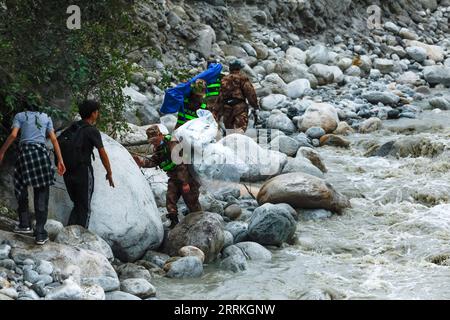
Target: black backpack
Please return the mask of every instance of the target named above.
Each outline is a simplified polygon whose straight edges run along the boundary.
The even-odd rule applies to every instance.
[[[67,171],[70,172],[75,170],[82,164],[88,164],[90,159],[90,155],[86,157],[85,153],[83,151],[83,138],[82,131],[86,128],[91,126],[86,123],[74,122],[69,128],[62,132],[60,136],[58,137],[58,141],[65,166]],[[57,163],[57,159],[55,157],[55,164]]]

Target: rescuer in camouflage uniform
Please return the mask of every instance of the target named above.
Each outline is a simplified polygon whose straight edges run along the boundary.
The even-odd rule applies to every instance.
[[[221,85],[221,81],[224,76],[224,74],[220,73],[222,74],[219,74],[216,80],[207,85],[206,90],[205,101],[207,105],[207,109],[212,113],[217,123],[218,122],[219,124],[220,118],[222,116],[221,111],[221,107],[219,103],[218,104],[218,99],[220,92]],[[214,61],[210,61],[209,63],[208,61],[208,69],[211,64],[215,63]]]
[[[199,109],[207,109],[207,104],[205,103],[206,87],[206,83],[203,79],[198,79],[192,85],[192,90],[190,96],[184,100],[184,110],[180,110],[178,113],[178,117],[177,122],[175,129],[179,127],[189,121],[198,118],[196,111]]]
[[[139,167],[149,168],[158,167],[165,171],[169,178],[166,199],[166,206],[168,213],[167,218],[171,220],[171,224],[169,228],[172,229],[178,222],[178,214],[177,203],[181,196],[190,212],[198,212],[202,210],[199,200],[199,192],[200,184],[190,172],[188,165],[183,163],[177,165],[172,160],[172,150],[180,143],[169,135],[163,135],[157,125],[153,125],[147,129],[148,142],[154,146],[155,151],[151,158],[147,159],[135,156],[134,158]]]
[[[218,99],[220,104],[222,107],[223,121],[226,129],[233,129],[242,133],[246,132],[248,124],[248,112],[249,108],[247,102],[253,107],[256,117],[259,110],[259,106],[255,90],[251,82],[246,75],[242,74],[240,70],[243,68],[243,64],[239,60],[235,60],[230,65],[230,74],[224,77],[221,82],[220,94]]]

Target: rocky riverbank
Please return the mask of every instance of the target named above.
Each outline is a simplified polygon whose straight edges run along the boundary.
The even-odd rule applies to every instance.
[[[380,29],[368,30],[366,1],[312,1],[270,1],[265,6],[252,1],[154,1],[140,8],[141,17],[155,32],[152,37],[160,58],[141,51],[132,57],[141,68],[125,91],[132,99],[126,115],[132,131],[114,140],[105,136],[106,147],[112,159],[118,188],[113,191],[106,188],[98,155],[95,164],[97,176],[90,231],[75,227],[63,227],[71,207],[60,180],[52,191],[52,219],[48,225],[52,242],[42,247],[33,246],[31,238],[11,234],[13,211],[0,209],[0,299],[144,299],[167,298],[194,298],[262,298],[315,299],[428,297],[423,288],[433,297],[449,297],[450,293],[430,276],[448,277],[448,257],[445,242],[448,237],[447,218],[450,188],[449,181],[450,44],[448,28],[449,1],[378,1],[382,12]],[[258,145],[252,136],[229,135],[217,143],[247,166],[239,172],[238,181],[211,182],[202,190],[201,201],[205,214],[180,215],[182,222],[172,232],[163,231],[167,177],[155,169],[138,170],[126,149],[149,154],[148,148],[135,145],[146,141],[145,129],[148,124],[162,123],[172,132],[176,121],[175,115],[160,115],[158,110],[163,98],[164,80],[176,84],[175,69],[183,68],[193,75],[203,70],[205,61],[212,56],[224,64],[237,57],[245,62],[245,71],[256,86],[262,109],[260,130],[269,130],[273,139],[266,145]],[[7,187],[12,175],[6,171],[1,176],[1,193],[8,207],[15,207]],[[414,284],[410,276],[421,273],[421,280]],[[351,12],[353,20],[342,17],[340,12]],[[245,145],[250,152],[243,155],[238,145]],[[260,159],[271,159],[261,166]]]

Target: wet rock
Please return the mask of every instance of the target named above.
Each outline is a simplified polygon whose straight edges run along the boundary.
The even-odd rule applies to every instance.
[[[248,267],[247,259],[244,255],[241,250],[234,246],[230,246],[226,248],[229,252],[225,253],[225,250],[224,253],[225,257],[219,264],[220,268],[225,270],[230,271],[235,273],[245,271]],[[236,250],[232,251],[228,249],[235,247]]]
[[[258,243],[265,245],[275,245],[280,246],[282,243],[291,241],[296,231],[296,223],[290,212],[285,207],[279,206],[270,203],[266,203],[255,210],[249,222],[249,239]]]
[[[362,97],[371,103],[375,104],[382,103],[386,105],[393,105],[397,104],[400,100],[400,97],[388,91],[369,91],[362,94]]]
[[[437,66],[428,66],[426,67],[425,67],[423,72],[426,81],[431,84],[442,84],[446,86],[450,86],[450,69],[449,67]]]
[[[289,158],[287,163],[283,169],[282,173],[301,172],[309,174],[315,176],[319,178],[324,178],[324,173],[315,166],[307,159],[301,156],[298,157],[294,158]]]
[[[9,258],[9,254],[11,250],[11,248],[10,246],[6,244],[2,244],[1,246],[0,244],[0,260],[7,259]]]
[[[424,137],[412,136],[403,137],[395,141],[393,145],[391,150],[389,151],[389,155],[399,157],[434,157],[442,153],[444,149],[444,145],[439,142],[434,142],[429,139]]]
[[[298,211],[300,215],[303,220],[317,220],[326,219],[331,217],[333,213],[331,211],[323,209],[302,209]]]
[[[170,257],[169,255],[155,251],[151,250],[148,250],[142,259],[143,260],[153,263],[161,268],[163,267],[166,262]]]
[[[312,127],[320,127],[325,130],[326,133],[330,133],[334,131],[337,127],[339,121],[336,109],[331,104],[325,103],[312,103],[312,105],[308,107],[301,121],[299,121],[299,128],[301,131],[305,131]]]
[[[97,252],[105,256],[110,262],[114,257],[112,251],[108,243],[97,235],[89,231],[78,225],[71,225],[73,226],[68,226],[58,233],[57,237],[55,238],[55,242]]]
[[[281,94],[272,94],[270,95],[265,97],[261,99],[260,104],[261,102],[261,108],[264,110],[271,111],[275,109],[279,109],[283,107],[285,107],[288,102],[286,96]]]
[[[31,288],[39,297],[44,298],[49,292],[50,291],[46,288],[45,287],[44,283],[40,282],[39,282],[32,285]]]
[[[232,234],[234,241],[234,243],[245,241],[248,239],[248,224],[244,222],[238,221],[234,221],[236,222],[232,222],[228,223],[225,227],[225,231],[226,230]]]
[[[32,238],[26,237],[19,237],[14,234],[6,232],[0,230],[0,238],[8,240],[12,245],[11,258],[25,260],[24,258],[31,257],[37,261],[42,260],[48,261],[52,263],[55,269],[61,270],[62,274],[69,275],[75,273],[80,280],[82,284],[98,284],[103,287],[105,291],[109,291],[117,289],[119,285],[119,281],[115,272],[108,260],[102,255],[93,251],[76,248],[52,242],[47,243],[45,246],[36,246]]]
[[[315,166],[323,172],[327,172],[327,169],[322,158],[319,153],[315,150],[311,148],[307,147],[301,147],[298,151],[296,158],[297,157],[303,157],[307,159]]]
[[[179,255],[182,257],[194,256],[198,258],[202,263],[205,261],[205,256],[203,252],[199,249],[193,246],[185,246],[179,250]]]
[[[274,110],[270,116],[267,122],[267,128],[280,130],[286,133],[292,133],[296,131],[295,125],[292,122],[285,114],[278,110]]]
[[[72,280],[74,279],[69,278],[64,281],[62,285],[49,291],[45,298],[47,300],[81,300],[83,296],[83,291],[79,285]]]
[[[353,133],[354,133],[354,129],[346,122],[344,121],[340,121],[342,122],[339,122],[337,127],[333,134],[340,135],[347,135]]]
[[[169,232],[168,237],[167,245],[164,251],[174,257],[183,246],[194,246],[200,249],[205,255],[205,261],[208,263],[214,261],[222,249],[224,244],[223,225],[223,219],[218,214],[207,212],[203,213],[191,213],[173,229]]]
[[[41,297],[33,290],[23,288],[25,289],[19,293],[19,296],[17,300],[40,300]],[[1,301],[1,297],[0,299]]]
[[[199,257],[195,256],[188,256],[175,260],[177,261],[167,263],[164,267],[164,269],[166,272],[166,276],[170,278],[197,278],[202,276],[203,272],[203,264]]]
[[[236,204],[232,204],[227,207],[226,207],[223,214],[231,220],[235,220],[239,218],[242,213],[242,210],[240,206]]]
[[[289,156],[292,156],[296,154],[300,145],[296,139],[282,135],[279,135],[272,140],[270,144],[270,149],[274,151],[278,151],[283,153]]]
[[[350,146],[350,142],[339,136],[332,134],[328,134],[323,136],[320,138],[320,146],[328,145],[331,146],[346,148],[349,148]]]
[[[121,282],[121,291],[125,292],[143,299],[145,299],[156,295],[156,290],[151,283],[144,279],[138,279],[134,278],[136,279],[127,279]]]
[[[107,300],[142,300],[142,299],[134,295],[121,291],[112,291],[114,292],[110,292],[106,293],[105,298]]]
[[[338,192],[328,183],[322,179],[303,173],[291,173],[278,176],[267,181],[261,188],[258,194],[257,199],[260,205],[267,203],[285,203],[290,204],[293,208],[324,209],[339,213],[344,209],[350,206],[349,200],[344,196]]]
[[[52,219],[49,219],[46,224],[45,226],[45,230],[46,228],[48,234],[51,241],[54,241],[58,234],[64,229],[64,225],[60,222]]]
[[[450,100],[446,98],[442,97],[435,97],[431,99],[430,98],[429,103],[432,108],[435,108],[443,110],[450,110]]]
[[[287,86],[287,90],[286,92],[288,97],[295,99],[300,98],[307,94],[311,91],[311,86],[309,80],[305,79],[300,79],[290,82]]]
[[[137,278],[144,279],[150,282],[152,278],[151,274],[150,273],[147,269],[142,266],[131,263],[127,263],[117,267],[116,269],[118,276],[121,281],[128,279],[135,279]]]
[[[261,261],[271,261],[272,259],[272,253],[264,247],[258,243],[249,241],[247,242],[241,242],[236,244],[235,246],[239,248],[244,254],[244,255],[248,260]]]
[[[0,260],[0,267],[2,267],[10,270],[14,270],[16,268],[16,264],[15,264],[14,260],[10,259],[2,259],[4,260]]]
[[[382,126],[382,122],[379,118],[373,117],[362,122],[359,128],[360,133],[368,133],[379,130]]]
[[[232,233],[227,230],[224,230],[224,248],[225,248],[229,246],[233,245],[234,241],[234,239]]]

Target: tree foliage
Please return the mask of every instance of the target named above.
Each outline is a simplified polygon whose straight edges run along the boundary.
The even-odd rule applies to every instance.
[[[115,0],[96,1],[86,0],[0,0],[0,120],[5,128],[9,127],[12,115],[24,109],[24,103],[38,103],[41,109],[58,118],[68,117],[78,102],[86,98],[94,98],[99,100],[103,107],[100,128],[110,133],[124,129],[123,113],[127,98],[123,95],[122,90],[130,80],[133,67],[127,56],[131,52],[146,46],[146,37],[143,28],[135,22],[135,1]],[[69,5],[77,5],[81,10],[81,29],[71,31],[67,26],[67,19],[71,16],[66,12]],[[61,100],[66,102],[64,106],[56,104]]]

